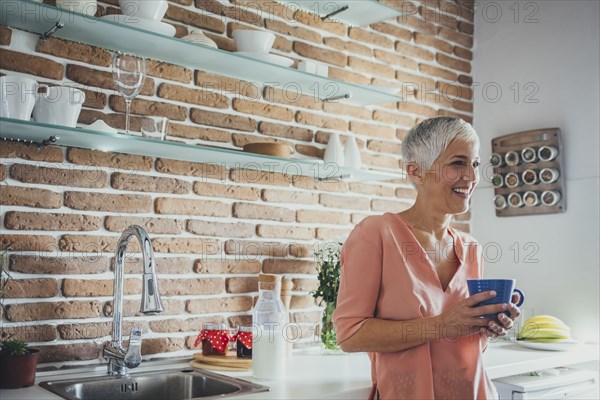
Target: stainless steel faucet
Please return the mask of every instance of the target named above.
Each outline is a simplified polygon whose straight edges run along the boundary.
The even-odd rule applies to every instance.
[[[114,273],[114,290],[112,336],[111,341],[105,344],[102,355],[108,359],[108,375],[127,375],[128,368],[135,368],[141,364],[141,345],[142,341],[141,330],[136,327],[132,328],[127,349],[122,344],[122,321],[124,266],[125,251],[130,238],[134,235],[138,240],[142,252],[143,272],[143,280],[142,299],[140,311],[145,314],[156,314],[163,311],[157,282],[153,249],[150,239],[142,227],[134,224],[125,229],[119,240],[115,254]]]

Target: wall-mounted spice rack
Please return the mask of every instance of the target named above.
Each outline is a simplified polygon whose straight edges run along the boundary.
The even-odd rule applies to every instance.
[[[492,183],[495,189],[495,195],[493,201],[497,216],[503,217],[508,216],[561,213],[566,211],[566,181],[564,168],[562,143],[559,128],[548,128],[515,133],[499,137],[492,140],[492,154],[490,158],[490,162],[494,168]]]

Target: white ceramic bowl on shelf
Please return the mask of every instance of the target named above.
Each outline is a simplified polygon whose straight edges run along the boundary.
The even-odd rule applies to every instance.
[[[235,41],[238,52],[257,53],[268,54],[275,40],[275,36],[273,33],[255,30],[245,30],[239,29],[233,32],[233,37]]]

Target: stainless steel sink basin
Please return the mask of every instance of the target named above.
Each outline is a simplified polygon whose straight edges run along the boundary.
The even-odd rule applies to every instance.
[[[154,399],[164,400],[205,399],[221,398],[243,394],[248,394],[269,391],[268,387],[211,372],[188,369],[175,369],[177,370],[156,371],[131,374],[125,377],[107,376],[79,379],[50,381],[40,382],[40,386],[66,399],[77,400],[150,400]]]

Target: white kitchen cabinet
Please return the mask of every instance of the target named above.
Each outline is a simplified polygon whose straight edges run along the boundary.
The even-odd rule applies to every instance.
[[[530,400],[534,399],[538,400],[575,399],[598,399],[598,373],[593,371],[578,370],[569,368],[562,367],[548,370],[557,374],[555,375],[546,374],[538,375],[523,374],[497,379],[494,383],[498,391],[500,400]]]

